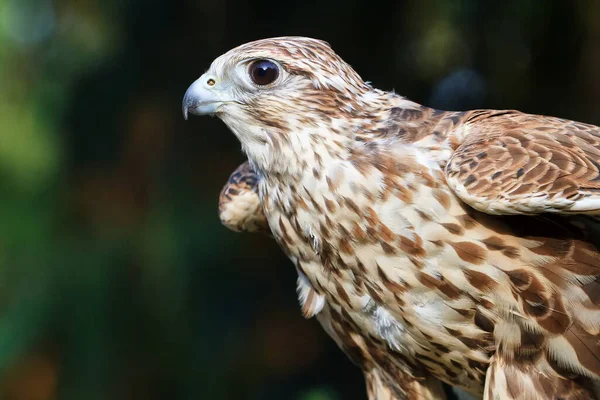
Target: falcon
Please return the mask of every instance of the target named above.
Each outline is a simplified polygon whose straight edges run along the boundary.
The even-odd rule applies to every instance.
[[[365,373],[369,399],[445,399],[440,381],[456,386],[482,399],[600,399],[600,223],[600,128],[583,123],[509,110],[440,111],[417,104],[393,92],[378,90],[365,81],[324,42],[304,37],[281,37],[246,43],[217,58],[206,72],[188,88],[183,100],[183,114],[219,116],[239,140],[250,162],[235,173],[221,195],[220,214],[225,223],[240,230],[269,230],[298,271],[298,292],[304,316],[315,317],[336,343]]]

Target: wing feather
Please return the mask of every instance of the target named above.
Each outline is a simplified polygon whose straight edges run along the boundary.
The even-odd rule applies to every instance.
[[[247,161],[237,168],[230,176],[226,184],[221,191],[219,199],[219,216],[222,223],[231,230],[238,232],[270,232],[266,218],[264,214],[258,192],[258,176]]]
[[[462,128],[466,132],[465,140],[457,148],[446,166],[445,172],[448,184],[460,199],[477,210],[490,214],[520,214],[565,213],[600,214],[600,127],[557,118],[525,114],[517,111],[488,111],[473,113],[471,119],[466,120]]]
[[[488,400],[500,399],[511,400],[538,400],[543,399],[556,400],[560,399],[569,400],[596,400],[598,395],[595,385],[591,380],[584,378],[569,379],[542,372],[532,364],[524,365],[498,356],[494,356],[487,373],[483,399]]]

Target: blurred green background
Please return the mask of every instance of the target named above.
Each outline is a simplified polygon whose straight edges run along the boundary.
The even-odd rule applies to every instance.
[[[422,0],[379,2],[360,0],[268,2],[181,0],[0,0],[0,399],[279,399],[322,400],[365,399],[363,378],[314,322],[302,320],[295,296],[295,271],[272,241],[262,236],[233,234],[221,226],[216,215],[218,192],[231,171],[244,159],[237,142],[218,119],[199,118],[183,121],[180,104],[184,92],[218,55],[243,42],[269,36],[304,35],[328,40],[340,55],[378,88],[391,89],[427,105],[444,109],[513,108],[600,124],[600,1],[509,1],[505,2]]]

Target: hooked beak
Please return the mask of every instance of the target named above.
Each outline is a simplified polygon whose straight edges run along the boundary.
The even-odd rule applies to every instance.
[[[204,74],[191,85],[187,90],[184,96],[182,104],[183,117],[187,120],[188,113],[196,115],[204,115],[213,114],[217,111],[218,107],[227,101],[222,99],[221,93],[215,89],[215,79],[211,78],[208,74]]]

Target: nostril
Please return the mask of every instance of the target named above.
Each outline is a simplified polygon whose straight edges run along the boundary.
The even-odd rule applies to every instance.
[[[212,87],[213,86],[215,85],[215,80],[211,78],[207,80],[207,85]]]

